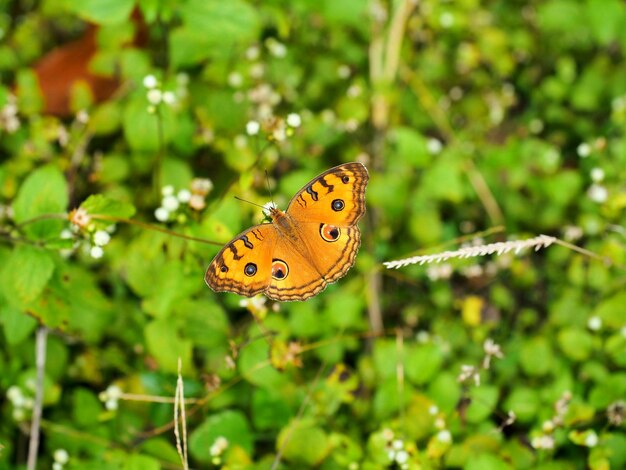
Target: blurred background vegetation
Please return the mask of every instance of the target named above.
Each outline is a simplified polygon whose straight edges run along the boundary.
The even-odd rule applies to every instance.
[[[179,357],[186,402],[186,427],[190,468],[324,468],[608,469],[626,467],[626,349],[624,209],[626,205],[626,6],[621,0],[289,0],[40,0],[0,0],[0,468],[25,468],[37,391],[36,343],[45,348],[41,429],[37,468],[144,469],[182,467],[172,429]],[[355,267],[342,280],[308,302],[281,304],[211,292],[203,282],[204,271],[219,247],[154,230],[158,228],[222,244],[263,217],[257,208],[234,200],[234,195],[262,204],[269,200],[264,170],[279,208],[309,179],[338,163],[361,160],[370,171],[362,245]],[[612,265],[556,245],[542,251],[387,270],[380,263],[411,254],[455,249],[459,242],[480,243],[532,237],[543,232],[610,258]]]

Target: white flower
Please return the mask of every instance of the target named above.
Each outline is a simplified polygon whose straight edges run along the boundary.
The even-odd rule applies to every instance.
[[[241,74],[237,72],[231,72],[226,80],[231,87],[236,88],[240,87],[243,83],[243,78]]]
[[[582,143],[578,145],[577,150],[578,156],[581,158],[585,158],[589,156],[591,152],[591,146],[587,143]]]
[[[81,110],[77,113],[76,117],[76,121],[82,124],[87,124],[89,121],[89,115],[87,111],[85,110]]]
[[[260,129],[260,125],[258,121],[250,120],[246,125],[246,133],[251,136],[256,135],[258,134]]]
[[[596,167],[591,170],[590,175],[592,180],[597,183],[601,182],[604,179],[605,175],[604,170],[600,168]]]
[[[103,257],[104,251],[101,246],[92,246],[90,250],[90,256],[95,259],[99,259]]]
[[[163,207],[160,207],[155,210],[155,214],[154,214],[156,219],[161,222],[165,222],[169,219],[170,213],[168,210]]]
[[[248,60],[257,60],[260,54],[260,50],[258,46],[251,46],[246,50],[245,55]]]
[[[289,113],[287,117],[286,121],[289,126],[293,128],[297,128],[300,127],[301,123],[301,118],[299,114],[295,113]]]
[[[177,98],[175,94],[171,91],[165,91],[162,96],[162,98],[163,102],[169,105],[171,105],[175,103]]]
[[[351,73],[350,67],[349,66],[344,64],[344,65],[339,66],[337,70],[337,73],[340,78],[345,79],[349,77]]]
[[[277,208],[276,204],[272,201],[269,202],[263,205],[263,210],[262,208],[263,213],[267,216],[270,216],[271,212]]]
[[[14,385],[10,387],[9,388],[6,393],[7,398],[16,406],[19,406],[15,403],[18,402],[22,403],[23,397],[24,397],[21,388],[15,385]]]
[[[439,154],[443,148],[442,142],[439,140],[435,138],[429,138],[426,144],[428,152],[434,155],[435,154]]]
[[[395,460],[398,464],[403,464],[407,462],[409,458],[409,454],[405,450],[401,450],[396,453]]]
[[[193,194],[190,199],[189,201],[189,205],[192,209],[197,210],[201,210],[205,208],[206,204],[205,200],[203,195],[197,194]]]
[[[53,462],[52,466],[52,470],[62,470],[64,465],[58,462]]]
[[[122,395],[122,390],[119,386],[115,385],[110,385],[105,391],[105,392],[110,399],[115,399],[115,400],[119,399]]]
[[[429,414],[434,416],[435,415],[440,411],[436,405],[431,405],[428,410]]]
[[[148,91],[146,95],[149,102],[154,105],[158,105],[162,100],[163,99],[163,95],[162,91],[154,88]]]
[[[114,411],[118,409],[118,400],[117,400],[110,399],[105,402],[105,408],[110,411]]]
[[[454,23],[454,16],[449,12],[445,12],[440,15],[439,20],[440,23],[442,27],[447,28],[451,27]]]
[[[416,338],[419,343],[426,343],[430,341],[430,335],[428,331],[424,330],[419,330],[416,335]]]
[[[269,38],[266,42],[266,45],[272,55],[279,58],[282,58],[286,56],[287,50],[286,46],[282,43],[273,38]]]
[[[210,454],[213,456],[217,456],[221,455],[228,446],[229,442],[228,441],[225,437],[221,436],[217,438],[213,444],[210,449]]]
[[[174,187],[171,185],[166,185],[161,189],[161,193],[163,196],[167,196],[175,194],[174,193]]]
[[[584,442],[587,447],[595,447],[598,443],[599,440],[597,434],[593,431],[589,431],[586,437]]]
[[[213,188],[213,184],[211,180],[207,178],[194,178],[191,183],[191,189],[193,193],[203,195],[207,195]]]
[[[400,450],[404,448],[404,444],[403,440],[399,439],[397,439],[392,442],[392,447],[396,450]]]
[[[179,86],[184,86],[188,85],[189,81],[189,76],[187,73],[181,72],[179,73],[178,73],[176,77],[176,81]]]
[[[99,230],[94,233],[93,237],[93,241],[95,245],[99,246],[103,246],[107,245],[110,241],[111,237],[109,233],[103,230]]]
[[[144,77],[143,82],[144,87],[149,89],[153,89],[158,85],[158,81],[154,75],[151,74]]]
[[[181,189],[177,194],[177,199],[182,203],[188,203],[191,197],[191,193],[190,191],[186,189]]]
[[[61,464],[61,465],[66,464],[69,460],[69,454],[66,450],[61,448],[54,451],[53,457],[54,461]]]
[[[593,331],[597,331],[601,329],[602,325],[602,321],[600,317],[596,316],[593,316],[588,319],[588,321],[587,325],[589,329]]]
[[[536,449],[553,449],[555,443],[554,438],[550,435],[541,435],[543,436],[534,437],[531,442],[531,446]]]
[[[172,212],[176,211],[179,207],[180,203],[176,196],[172,195],[167,195],[169,196],[165,196],[162,200],[162,207],[166,209],[167,211]]]
[[[436,436],[437,440],[438,440],[443,443],[450,443],[452,439],[452,437],[450,431],[445,429],[440,431],[439,431]]]
[[[353,84],[348,89],[346,93],[346,95],[350,98],[355,98],[361,95],[362,91],[362,89],[359,85]]]
[[[587,196],[593,201],[597,203],[605,203],[608,198],[608,190],[603,186],[594,182],[589,188],[587,192]]]
[[[382,436],[386,441],[390,441],[393,439],[394,435],[394,431],[388,428],[386,428],[382,430]]]

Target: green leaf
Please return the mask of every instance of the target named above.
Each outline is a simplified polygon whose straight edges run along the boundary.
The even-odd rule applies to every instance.
[[[270,389],[278,389],[284,386],[287,381],[286,376],[276,371],[269,363],[269,346],[262,340],[249,344],[241,351],[238,363],[238,366],[242,376],[251,383],[258,386]]]
[[[20,188],[13,204],[14,218],[18,224],[28,221],[40,216],[63,213],[67,210],[68,202],[68,190],[66,181],[63,175],[56,166],[43,166],[32,172],[25,180]],[[23,229],[28,235],[40,239],[51,238],[58,235],[65,223],[63,220],[46,219],[26,224]]]
[[[289,406],[280,392],[276,390],[264,389],[254,389],[252,397],[252,419],[255,428],[261,430],[273,430],[278,429],[284,426],[289,422],[292,412]]]
[[[322,429],[305,420],[299,420],[294,422],[280,432],[277,441],[277,448],[282,449],[285,460],[304,466],[311,467],[318,465],[328,454],[330,450],[330,443],[328,437]]]
[[[411,128],[400,127],[393,132],[392,137],[396,145],[396,151],[399,157],[405,164],[409,164],[415,168],[423,168],[430,164],[433,156],[428,151],[427,146],[427,142],[423,135]]]
[[[514,411],[520,422],[532,422],[536,417],[540,404],[540,400],[537,391],[529,388],[518,388],[520,387],[514,389],[505,402],[505,409]]]
[[[443,362],[443,354],[439,346],[433,343],[429,343],[407,348],[408,350],[406,355],[405,368],[407,378],[414,383],[418,385],[423,385],[429,382],[432,378],[439,370]]]
[[[249,424],[244,414],[238,411],[227,410],[213,415],[205,419],[203,423],[194,430],[190,437],[189,444],[189,449],[192,456],[202,462],[210,462],[213,457],[210,453],[211,448],[218,438],[223,437],[228,441],[228,447],[237,446],[241,447],[247,454],[251,455],[253,447],[253,440]]]
[[[159,461],[149,456],[138,454],[130,454],[124,461],[123,470],[158,470],[162,468]]]
[[[189,340],[183,339],[178,335],[176,329],[172,328],[170,320],[155,320],[148,324],[145,329],[146,342],[148,351],[156,358],[162,370],[173,373],[176,373],[178,369],[177,365],[179,356],[181,359],[183,370],[191,370],[192,343]]]
[[[619,0],[587,0],[586,11],[591,30],[598,42],[605,46],[618,39],[620,31],[623,27],[626,21],[626,10],[623,3]]]
[[[244,1],[238,0],[230,0],[226,2],[219,0],[189,0],[180,8],[180,13],[187,28],[199,32],[216,46],[228,47],[239,41],[247,41],[256,37],[260,23],[255,9]]]
[[[593,316],[596,316],[602,319],[602,324],[608,327],[618,329],[626,326],[626,317],[624,314],[624,305],[626,305],[626,292],[621,291],[614,295],[605,299],[599,303],[593,312]]]
[[[176,121],[173,113],[170,107],[160,105],[158,112],[151,113],[149,110],[150,105],[144,94],[137,93],[127,104],[123,113],[123,127],[125,138],[132,149],[139,152],[153,153],[158,151],[162,145],[167,144],[175,131]]]
[[[20,343],[30,336],[36,327],[38,322],[35,319],[19,309],[6,305],[0,306],[0,321],[3,325],[4,335],[8,345],[15,345]]]
[[[83,209],[91,216],[100,215],[121,218],[131,218],[135,213],[135,209],[133,205],[129,203],[113,200],[101,194],[96,194],[88,197],[80,206]]]
[[[472,455],[464,466],[464,470],[513,470],[513,467],[509,463],[493,454],[482,453],[477,455]]]
[[[16,308],[25,309],[38,299],[52,276],[54,269],[54,263],[47,251],[28,246],[20,246],[14,250],[4,262],[0,272],[0,288],[8,302]]]
[[[128,18],[135,4],[133,0],[83,0],[75,2],[67,2],[73,12],[90,22],[98,24],[114,24],[122,22]]]
[[[593,348],[593,337],[585,330],[578,328],[572,327],[560,331],[558,335],[558,341],[559,345],[565,354],[570,358],[576,361],[585,361],[590,355]]]
[[[548,374],[553,367],[554,355],[549,343],[544,337],[536,337],[532,339],[525,341],[520,352],[520,364],[525,373],[531,376],[542,376]]]
[[[478,423],[486,419],[493,411],[497,402],[499,394],[499,390],[496,386],[483,385],[471,389],[470,394],[471,401],[467,411],[467,420],[472,423]]]
[[[73,420],[78,426],[83,427],[89,426],[99,422],[99,415],[102,410],[102,404],[96,395],[92,391],[82,387],[74,388],[72,399],[72,408]]]

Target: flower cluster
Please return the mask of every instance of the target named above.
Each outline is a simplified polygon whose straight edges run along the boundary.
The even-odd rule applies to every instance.
[[[292,136],[294,132],[302,123],[301,116],[296,113],[289,113],[285,119],[277,117],[271,117],[261,122],[254,120],[249,121],[246,125],[246,133],[251,136],[258,135],[261,130],[265,132],[268,140],[280,142],[285,141],[288,137]]]
[[[94,259],[99,259],[103,257],[104,253],[104,248],[111,240],[111,234],[115,232],[116,226],[112,224],[104,228],[98,228],[93,222],[91,217],[84,208],[78,208],[69,213],[70,228],[66,229],[61,232],[61,238],[74,241],[72,249],[64,251],[63,254],[68,255],[72,254],[78,247],[82,246],[86,253]]]
[[[385,443],[385,450],[387,453],[387,457],[390,465],[394,465],[403,470],[411,469],[411,458],[418,452],[414,444],[397,437],[391,429],[387,428],[382,430],[381,435]]]
[[[25,420],[32,410],[34,405],[34,384],[29,382],[27,385],[30,393],[26,393],[22,388],[16,385],[10,386],[6,393],[6,396],[13,406],[13,411],[12,416],[15,421],[21,421]]]
[[[566,390],[555,404],[555,415],[550,419],[543,422],[541,432],[535,434],[531,441],[531,446],[536,449],[542,449],[547,450],[554,449],[555,443],[554,431],[559,427],[564,425],[565,416],[569,408],[569,403],[572,398],[572,393]],[[591,447],[596,444],[589,442],[586,446]]]
[[[500,346],[491,339],[487,338],[483,345],[485,356],[480,367],[472,365],[461,365],[461,372],[457,378],[460,383],[464,383],[470,380],[474,382],[475,386],[480,386],[480,369],[489,370],[490,368],[492,358],[497,358],[502,359],[504,356]]]
[[[53,458],[54,461],[52,466],[52,470],[62,470],[69,460],[69,453],[64,449],[61,448],[54,451]]]
[[[143,78],[143,86],[147,89],[146,96],[149,103],[148,112],[155,113],[159,105],[164,104],[168,106],[174,106],[183,98],[187,95],[187,86],[189,82],[189,78],[186,74],[182,73],[177,75],[176,80],[176,89],[166,89],[160,81],[153,75],[148,75]]]
[[[16,132],[20,127],[20,121],[18,117],[18,113],[17,100],[14,94],[9,93],[7,97],[7,101],[5,105],[0,110],[0,129],[6,130],[7,133],[12,134]]]
[[[228,447],[229,443],[225,437],[221,436],[216,438],[216,439],[210,448],[210,454],[212,458],[212,463],[217,466],[222,464],[222,456],[225,451]]]
[[[161,222],[166,222],[176,220],[182,223],[186,218],[185,212],[180,210],[183,207],[187,207],[195,211],[200,211],[206,207],[206,197],[213,188],[211,180],[204,178],[194,178],[191,183],[190,189],[182,189],[176,192],[173,186],[169,185],[162,188],[162,195],[161,206],[155,210],[155,218]]]
[[[118,403],[123,393],[120,387],[116,385],[110,385],[107,389],[99,394],[99,399],[105,404],[105,408],[110,411],[118,410]]]

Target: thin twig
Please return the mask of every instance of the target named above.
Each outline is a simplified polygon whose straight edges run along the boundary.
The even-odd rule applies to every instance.
[[[35,470],[37,466],[37,462],[43,401],[44,376],[45,372],[46,356],[46,347],[48,330],[45,326],[41,326],[37,329],[36,336],[36,381],[35,396],[32,414],[27,465],[27,470]]]
[[[207,240],[202,238],[189,236],[150,224],[130,219],[100,214],[90,214],[90,217],[95,220],[105,220],[120,223],[124,223],[137,226],[149,230],[151,230],[170,235],[187,240],[219,246],[221,246],[225,243]]]

